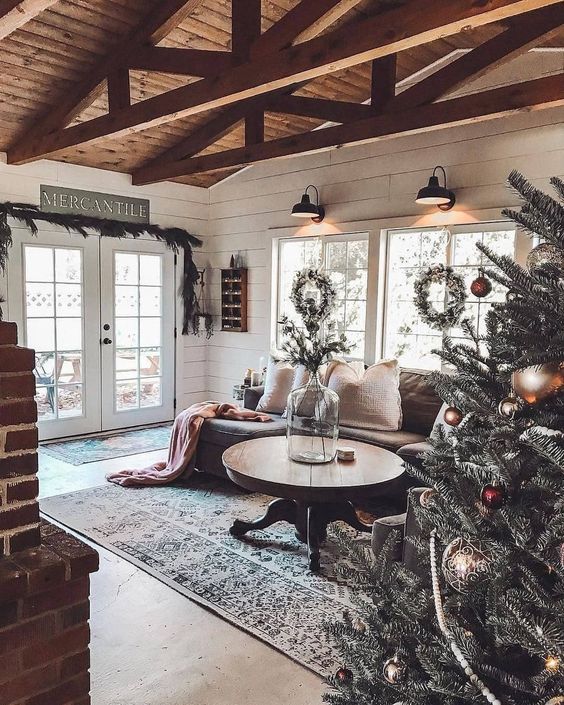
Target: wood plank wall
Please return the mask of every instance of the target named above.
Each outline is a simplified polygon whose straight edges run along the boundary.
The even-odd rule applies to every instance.
[[[14,201],[39,203],[39,184],[60,185],[83,189],[150,199],[152,222],[165,226],[178,226],[186,229],[204,240],[203,248],[197,251],[196,260],[198,266],[205,266],[208,259],[206,241],[209,210],[209,192],[202,188],[171,183],[140,187],[132,187],[128,175],[85,167],[47,161],[43,161],[19,167],[8,166],[3,157],[0,161],[0,201]],[[206,379],[207,367],[207,347],[205,337],[179,336],[179,342],[177,346],[177,405],[179,410],[194,402],[207,398]],[[5,295],[5,280],[0,279],[0,295]],[[181,328],[181,306],[177,304],[177,318]],[[4,303],[5,318],[9,320],[9,311]],[[174,345],[173,332],[167,344]]]
[[[213,398],[229,401],[233,384],[240,382],[246,366],[257,367],[260,356],[269,351],[271,324],[271,256],[273,239],[299,233],[288,212],[309,183],[317,185],[327,212],[326,225],[303,228],[302,233],[369,231],[371,243],[372,277],[376,276],[381,229],[392,227],[412,227],[418,223],[463,222],[470,220],[499,219],[503,206],[516,203],[516,198],[506,187],[505,178],[513,168],[519,169],[541,187],[547,187],[550,175],[564,175],[563,111],[559,109],[520,115],[475,125],[393,140],[268,163],[250,168],[211,188],[209,247],[213,269],[212,289],[214,313],[219,313],[219,268],[227,266],[231,253],[242,250],[249,268],[249,333],[243,334],[222,332],[215,335],[208,348],[208,389]],[[449,186],[456,191],[458,201],[455,211],[445,216],[435,210],[432,218],[424,218],[426,211],[414,203],[416,192],[427,181],[433,166],[443,164],[448,170]],[[490,77],[487,85],[502,85],[512,76],[544,75],[563,69],[562,52],[550,54],[532,54]],[[377,320],[371,320],[370,325],[377,328]]]

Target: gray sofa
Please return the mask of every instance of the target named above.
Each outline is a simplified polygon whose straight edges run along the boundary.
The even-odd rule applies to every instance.
[[[395,431],[374,431],[340,426],[340,438],[344,440],[359,440],[385,448],[412,462],[417,462],[417,456],[428,448],[427,441],[436,419],[442,403],[435,391],[426,383],[426,373],[416,370],[403,369],[400,374],[400,394],[402,403],[403,419],[402,429]],[[229,447],[239,442],[253,438],[286,435],[286,420],[280,416],[271,414],[273,422],[263,423],[217,419],[206,420],[202,426],[195,464],[198,471],[226,477],[226,473],[222,461],[222,453]],[[254,410],[263,392],[263,386],[246,389],[243,406]],[[405,495],[402,502],[405,511]]]

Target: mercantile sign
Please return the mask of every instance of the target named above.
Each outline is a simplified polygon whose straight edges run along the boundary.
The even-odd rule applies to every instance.
[[[40,185],[40,202],[42,211],[66,214],[85,215],[128,222],[143,223],[149,223],[150,215],[150,200],[108,194],[57,186]]]

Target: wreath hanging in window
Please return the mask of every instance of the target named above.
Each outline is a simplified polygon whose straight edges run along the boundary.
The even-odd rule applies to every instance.
[[[317,270],[311,269],[304,269],[296,274],[291,290],[290,299],[294,306],[296,311],[305,321],[312,320],[319,322],[324,320],[332,311],[337,293],[329,276]],[[315,293],[319,291],[319,298]]]
[[[467,296],[465,284],[463,278],[454,272],[453,268],[442,264],[438,264],[425,270],[415,282],[415,304],[418,312],[428,325],[439,330],[445,330],[458,324],[464,311]],[[430,289],[432,284],[440,284],[445,283],[448,297],[443,311],[438,311],[434,308],[429,300]]]

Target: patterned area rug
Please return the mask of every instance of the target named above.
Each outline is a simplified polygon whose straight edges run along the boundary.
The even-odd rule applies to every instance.
[[[67,463],[77,465],[156,450],[168,448],[172,424],[168,424],[160,426],[86,438],[41,444],[41,448],[43,452]]]
[[[308,571],[306,549],[294,536],[293,527],[283,522],[263,531],[256,531],[241,540],[233,537],[227,532],[234,518],[252,519],[261,515],[271,498],[256,494],[244,494],[227,483],[194,476],[189,487],[125,488],[109,485],[40,500],[43,513],[119,555],[238,627],[266,642],[289,657],[323,676],[334,673],[341,664],[321,627],[324,621],[338,619],[345,608],[354,613],[351,587],[336,578],[335,567],[343,559],[331,534],[321,552],[322,573],[314,574]]]

